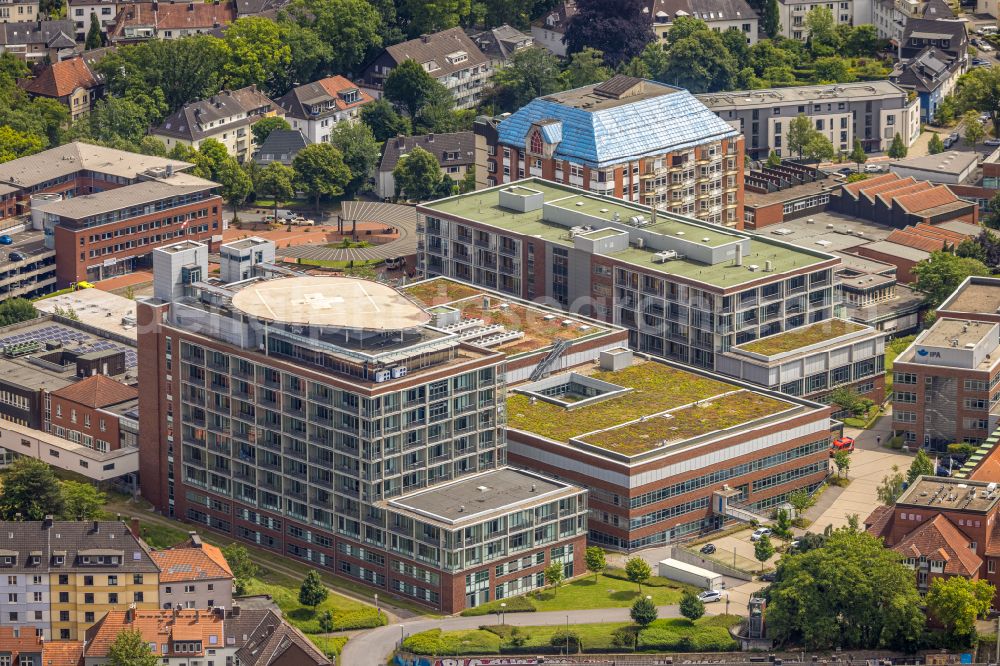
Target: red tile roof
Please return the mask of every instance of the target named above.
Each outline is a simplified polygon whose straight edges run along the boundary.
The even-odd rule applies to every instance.
[[[80,666],[83,661],[83,657],[84,645],[82,641],[52,641],[45,644],[43,649],[42,662],[42,666]]]
[[[150,555],[161,570],[159,579],[160,583],[173,583],[189,581],[233,578],[232,571],[220,549],[210,544],[201,543],[200,547],[192,545],[183,545],[164,550],[151,552]]]
[[[888,173],[877,176],[873,178],[870,178],[843,185],[844,191],[857,198],[860,191],[864,188],[873,186],[882,183],[899,180],[899,176],[894,173]]]
[[[934,187],[934,185],[927,181],[919,181],[917,183],[901,189],[890,192],[879,193],[878,197],[885,205],[890,205],[892,197],[922,191]]]
[[[943,514],[937,514],[933,519],[926,521],[905,536],[892,548],[907,558],[918,558],[923,556],[931,560],[944,560],[944,574],[971,576],[977,574],[983,564],[982,560],[969,546],[971,540],[966,536],[950,521]]]
[[[188,641],[201,640],[203,650],[223,646],[223,619],[219,615],[203,610],[111,610],[96,624],[87,631],[87,657],[106,657],[111,645],[119,633],[130,630],[140,632],[144,642],[158,646],[155,653],[158,657],[173,655],[173,640]],[[186,652],[181,655],[194,656],[199,653]],[[162,647],[167,644],[167,653],[162,653]]]
[[[108,377],[100,374],[91,376],[53,392],[52,395],[93,408],[100,408],[138,398],[138,390]]]
[[[22,86],[26,91],[32,94],[53,98],[63,97],[71,94],[78,88],[90,89],[98,86],[99,82],[83,58],[76,57],[51,64],[44,68],[38,76],[24,82]]]
[[[867,527],[867,531],[876,537],[884,537],[891,525],[894,512],[892,507],[881,505],[876,507],[864,522]]]
[[[945,241],[938,238],[934,238],[915,233],[909,230],[893,230],[884,240],[930,252],[942,250]]]
[[[886,193],[890,194],[916,184],[916,181],[911,177],[898,180],[875,183],[867,187],[863,187],[859,193],[874,202],[875,196],[880,193]]]
[[[958,197],[946,186],[940,185],[921,192],[898,197],[895,203],[908,212],[914,213],[940,206],[957,201]]]
[[[83,652],[83,641],[57,641],[45,642],[25,628],[20,628],[21,636],[14,637],[14,628],[9,626],[1,626],[0,631],[0,652],[9,654],[12,658],[12,663],[20,663],[19,657],[20,653],[35,654],[41,652],[42,660],[42,666],[79,666],[82,660]]]

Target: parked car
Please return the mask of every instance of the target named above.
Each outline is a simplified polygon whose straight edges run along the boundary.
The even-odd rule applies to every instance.
[[[979,58],[975,58],[971,60],[972,67],[991,67],[992,63],[987,60]]]
[[[776,572],[767,572],[759,576],[759,580],[762,582],[774,582],[776,579]]]
[[[800,539],[794,539],[789,543],[788,550],[789,552],[793,552],[797,550],[800,543]]]
[[[9,261],[22,261],[26,259],[25,255],[19,252],[11,252],[8,256]]]
[[[715,590],[707,590],[702,592],[698,594],[698,599],[705,603],[717,602],[722,600],[722,592]]]
[[[1000,146],[1000,138],[992,138],[985,141],[984,140],[984,145],[994,147],[996,146]]]
[[[0,245],[9,245],[13,244],[13,240],[11,236],[5,234],[0,236]]]
[[[756,542],[762,537],[766,535],[769,536],[772,534],[772,530],[768,528],[762,527],[758,528],[752,533],[750,538],[752,542]]]
[[[960,137],[957,132],[953,132],[946,137],[943,142],[944,148],[948,149],[958,141]]]
[[[845,167],[838,170],[837,173],[839,173],[843,175],[849,175],[855,173],[855,169],[849,167]]]
[[[314,226],[316,221],[300,216],[298,216],[290,220],[291,225],[308,226]]]
[[[979,117],[980,122],[985,123],[990,122],[991,118],[990,114],[986,113],[982,113]]]
[[[716,552],[716,546],[711,543],[703,545],[700,551],[703,554],[712,554]]]
[[[831,447],[831,457],[838,451],[846,451],[849,453],[853,452],[855,447],[855,442],[854,438],[848,437],[841,437],[833,440]]]
[[[865,173],[877,173],[882,171],[882,166],[878,164],[865,164],[864,169]]]
[[[990,45],[983,40],[979,40],[980,44],[976,47],[981,51],[989,53],[994,51],[995,49]]]

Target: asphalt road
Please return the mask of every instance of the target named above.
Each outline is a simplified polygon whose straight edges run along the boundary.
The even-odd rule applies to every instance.
[[[436,628],[447,630],[475,629],[484,624],[496,624],[500,622],[496,615],[465,617],[457,616],[440,619],[415,619],[371,630],[352,636],[344,648],[339,663],[355,666],[383,666],[399,644],[401,637]],[[546,626],[566,624],[621,622],[630,621],[629,608],[600,609],[522,613],[506,613],[504,624],[523,626]],[[658,606],[659,618],[680,617],[678,605]],[[706,614],[716,614],[724,612],[724,603],[707,604]]]

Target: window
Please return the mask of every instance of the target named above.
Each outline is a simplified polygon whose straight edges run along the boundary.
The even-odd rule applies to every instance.
[[[536,130],[532,134],[530,142],[530,151],[537,154],[541,153],[543,148],[543,144],[540,131]]]

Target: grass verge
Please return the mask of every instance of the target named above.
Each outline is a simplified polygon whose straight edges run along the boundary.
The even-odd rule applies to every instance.
[[[254,579],[249,583],[247,593],[251,595],[269,595],[279,607],[292,624],[307,634],[315,634],[324,633],[319,622],[319,617],[329,610],[333,616],[333,631],[368,628],[385,624],[385,615],[377,616],[375,609],[351,598],[333,594],[329,595],[325,601],[314,608],[301,604],[298,599],[298,589]]]

